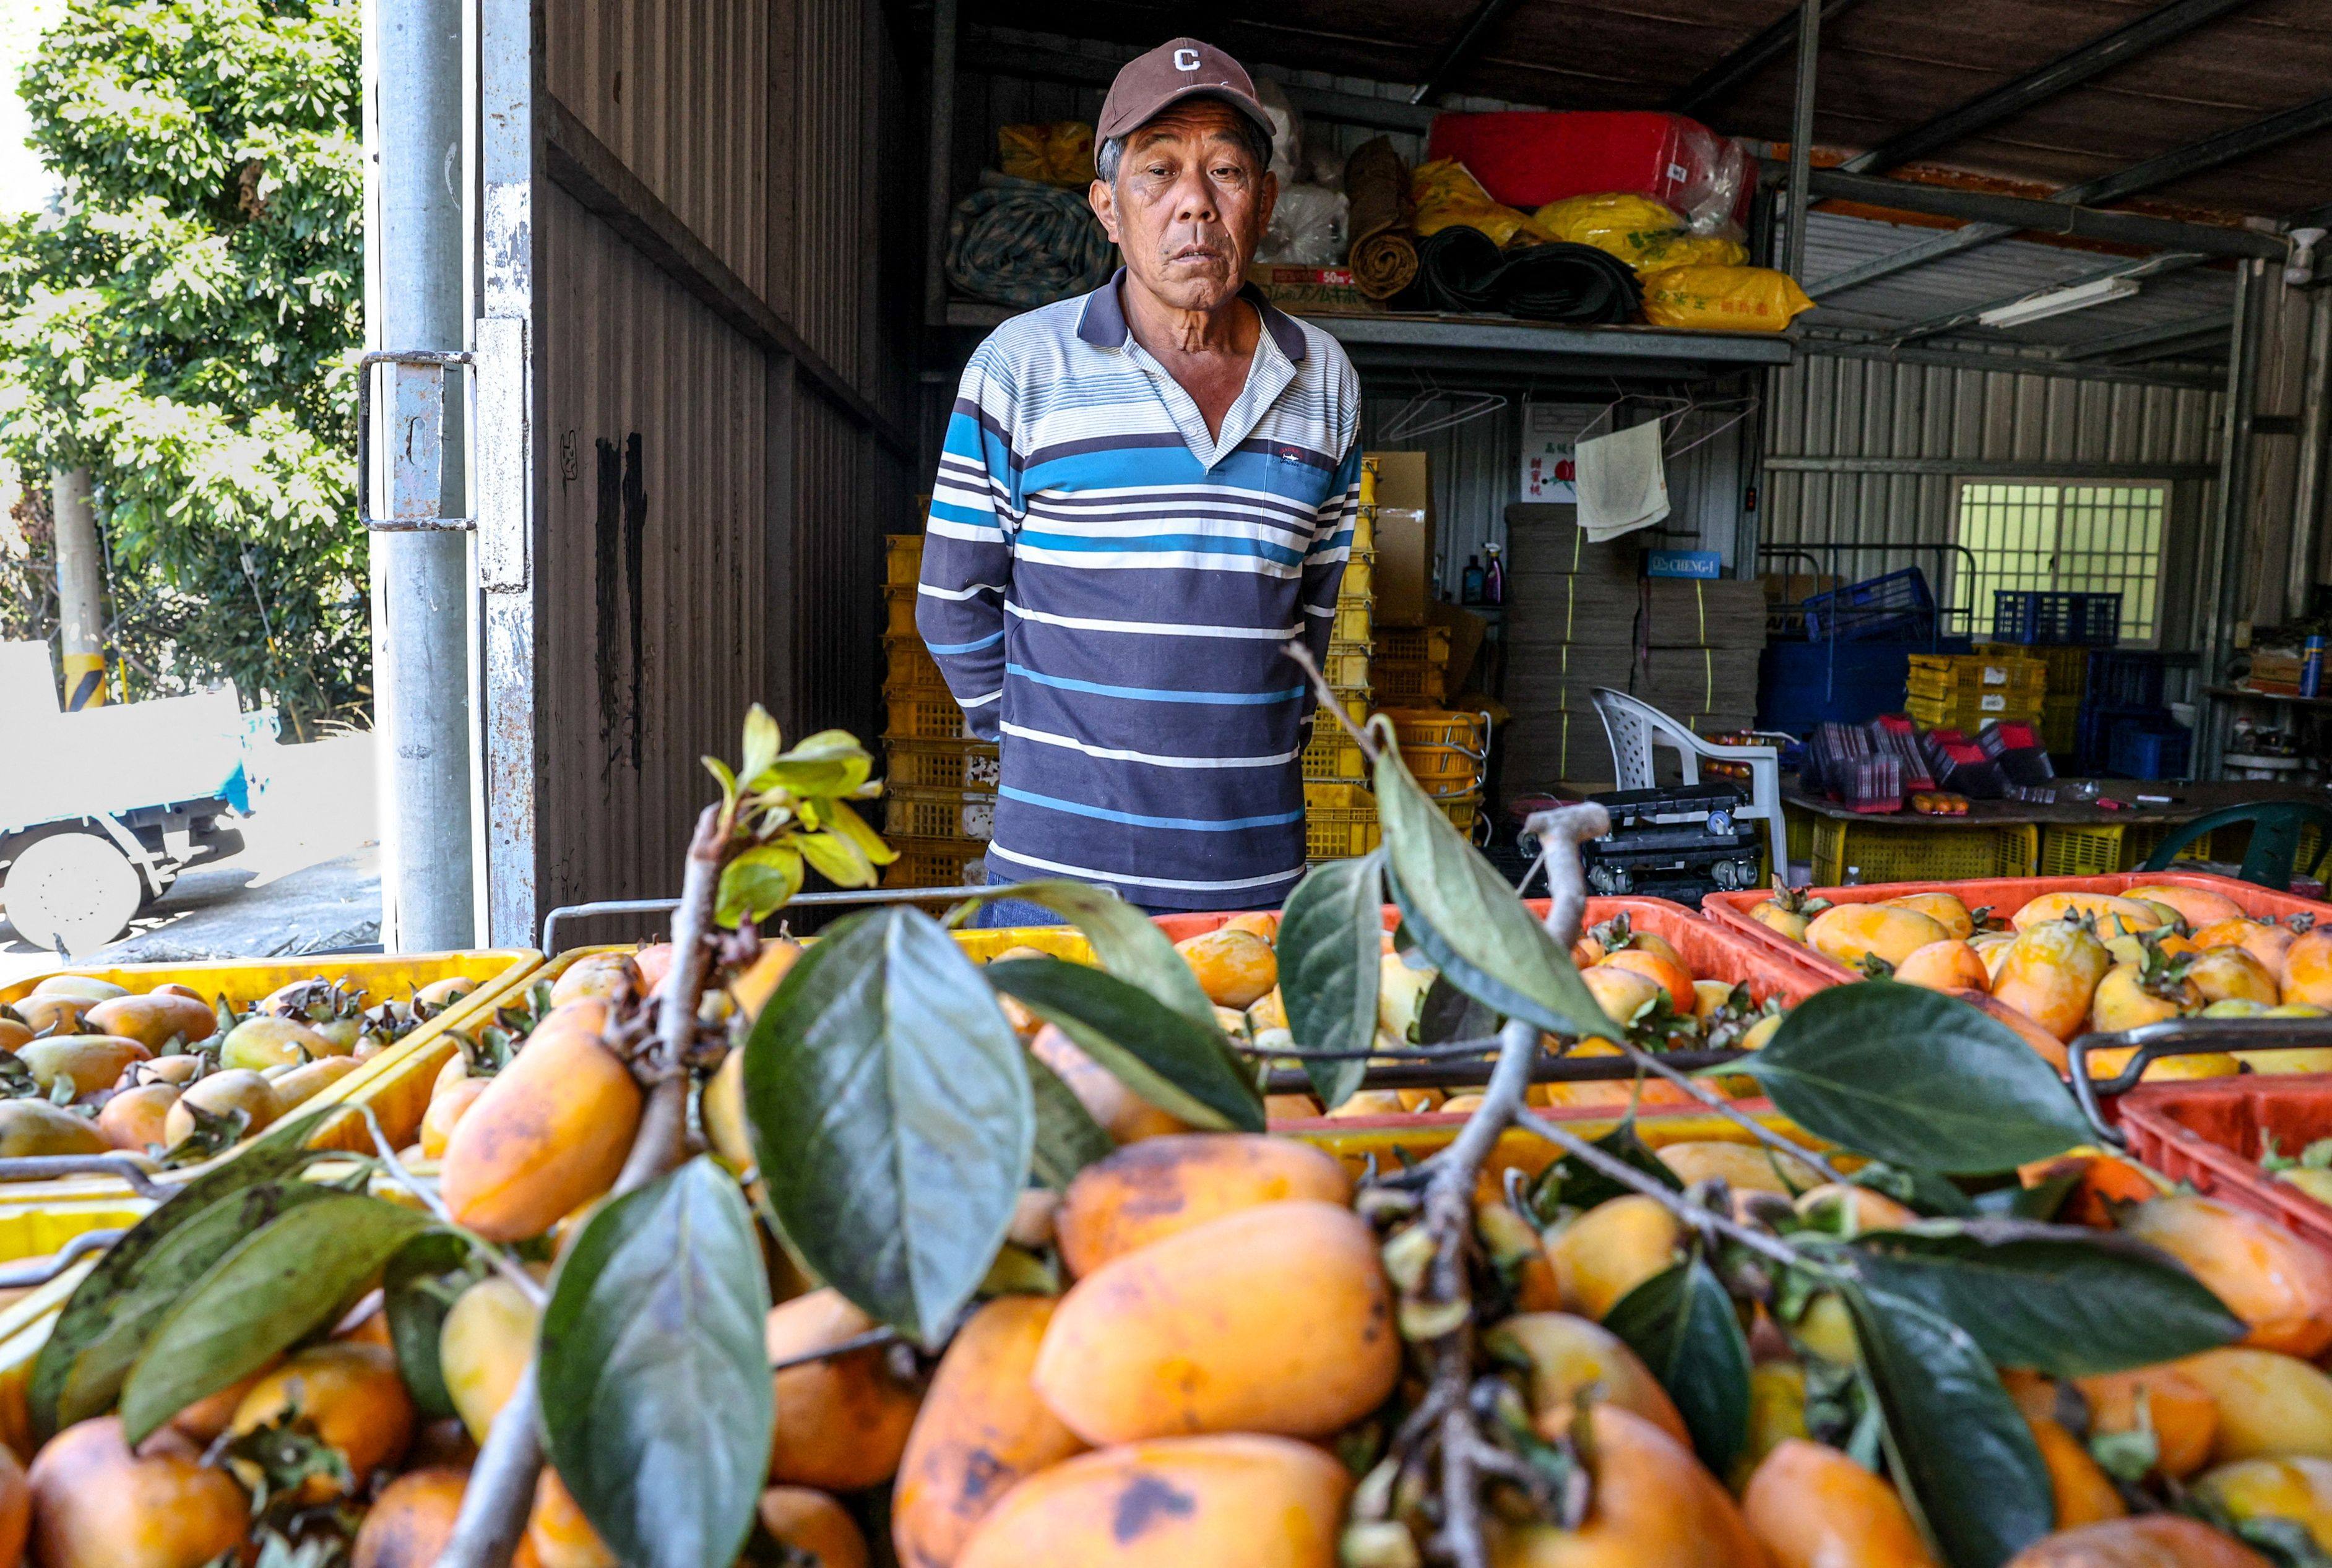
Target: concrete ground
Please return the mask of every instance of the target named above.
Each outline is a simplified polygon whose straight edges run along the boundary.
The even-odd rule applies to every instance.
[[[301,745],[279,745],[267,761],[272,773],[250,817],[238,824],[245,847],[230,858],[188,870],[119,941],[84,958],[92,962],[158,961],[378,950],[380,882],[373,733],[365,732]],[[0,913],[0,984],[53,965],[54,957],[22,939]]]

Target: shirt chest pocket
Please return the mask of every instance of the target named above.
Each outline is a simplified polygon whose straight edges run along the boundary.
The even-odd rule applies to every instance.
[[[1295,502],[1308,510],[1316,510],[1326,501],[1334,477],[1333,466],[1310,451],[1289,444],[1275,443],[1266,447],[1262,471],[1264,486],[1270,494]]]

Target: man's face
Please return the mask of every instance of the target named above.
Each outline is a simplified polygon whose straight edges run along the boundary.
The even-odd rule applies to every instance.
[[[1211,311],[1235,296],[1269,219],[1276,194],[1276,178],[1257,162],[1238,136],[1239,111],[1219,100],[1195,98],[1172,105],[1128,138],[1114,185],[1095,180],[1089,197],[1111,240],[1120,247],[1130,277],[1155,297],[1178,309]]]

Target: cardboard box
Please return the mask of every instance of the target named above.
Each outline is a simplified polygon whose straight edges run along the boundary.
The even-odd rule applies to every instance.
[[[1367,454],[1377,465],[1375,621],[1387,626],[1427,626],[1436,534],[1427,454],[1419,450]]]
[[[1247,276],[1271,301],[1290,312],[1378,311],[1382,307],[1359,292],[1349,268],[1255,263],[1249,267]]]

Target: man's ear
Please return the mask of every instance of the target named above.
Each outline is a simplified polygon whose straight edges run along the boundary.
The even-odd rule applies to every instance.
[[[1111,244],[1121,244],[1114,204],[1114,192],[1109,183],[1097,177],[1089,186],[1088,196],[1091,207],[1101,223]]]

